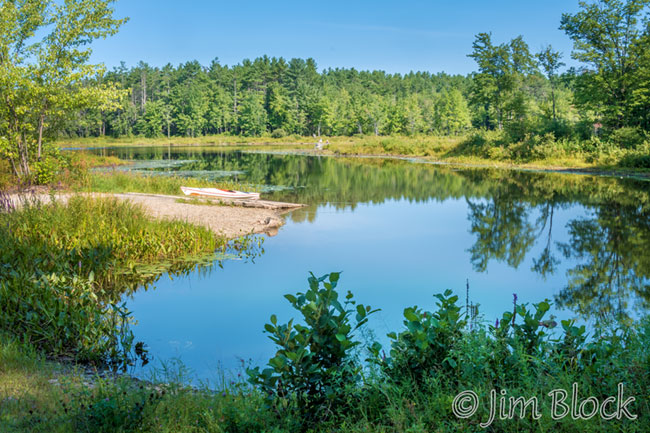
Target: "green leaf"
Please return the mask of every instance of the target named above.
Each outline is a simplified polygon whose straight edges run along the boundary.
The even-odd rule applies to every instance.
[[[413,308],[406,308],[404,311],[404,316],[407,320],[411,321],[415,321],[419,320],[419,316],[418,316]]]

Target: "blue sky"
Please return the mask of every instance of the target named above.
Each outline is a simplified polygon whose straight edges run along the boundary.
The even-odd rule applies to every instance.
[[[565,54],[564,62],[570,65],[571,40],[558,28],[562,13],[577,11],[579,0],[505,0],[353,1],[239,1],[233,2],[202,0],[119,0],[116,5],[116,16],[130,18],[117,35],[94,43],[93,61],[105,63],[110,69],[123,61],[131,67],[141,60],[153,65],[176,64],[195,59],[207,66],[216,56],[224,64],[231,65],[266,54],[272,57],[313,57],[320,69],[341,67],[403,73],[414,71],[444,72],[466,74],[476,69],[473,60],[468,57],[475,34],[492,31],[494,43],[501,43],[521,34],[534,52],[548,43]]]

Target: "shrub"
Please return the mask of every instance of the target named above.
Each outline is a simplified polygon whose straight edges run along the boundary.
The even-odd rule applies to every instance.
[[[450,352],[462,337],[462,331],[466,324],[465,320],[461,318],[460,309],[456,304],[458,296],[453,295],[450,289],[443,294],[436,294],[438,310],[434,313],[422,310],[416,307],[406,308],[404,314],[406,330],[397,335],[393,332],[387,335],[392,341],[390,358],[384,365],[385,372],[389,378],[397,382],[412,380],[416,383],[421,384],[429,377],[434,376],[438,373],[454,369],[457,365]]]
[[[619,162],[619,166],[630,168],[650,168],[650,142],[646,142],[644,145],[640,146],[635,150],[630,152],[623,156]]]
[[[46,185],[54,183],[62,169],[63,163],[59,156],[52,155],[44,155],[41,160],[37,161],[32,164],[33,176],[34,183],[38,185]]]
[[[308,423],[319,418],[323,419],[343,406],[346,387],[358,383],[361,367],[351,351],[361,343],[354,339],[354,332],[366,323],[369,315],[375,312],[370,307],[354,303],[353,296],[349,291],[343,304],[338,299],[336,288],[340,273],[331,273],[317,279],[312,273],[308,279],[310,289],[303,293],[284,296],[301,314],[305,325],[294,323],[293,319],[286,324],[278,325],[276,316],[272,315],[269,323],[264,326],[270,338],[279,348],[275,356],[269,360],[268,367],[260,372],[259,367],[247,370],[250,382],[258,386],[277,404],[295,403]],[[349,318],[355,315],[355,324]]]
[[[643,131],[637,128],[628,127],[625,127],[614,130],[609,136],[609,140],[617,146],[622,148],[629,149],[634,149],[641,145],[644,141],[644,136]]]
[[[557,156],[561,150],[556,143],[554,133],[548,133],[542,136],[536,135],[528,136],[522,141],[511,147],[511,154],[516,159],[525,161],[530,160],[536,160],[545,159],[553,156]]]
[[[278,128],[274,130],[273,130],[271,134],[271,137],[274,138],[283,138],[287,136],[288,135],[286,131],[282,128]]]

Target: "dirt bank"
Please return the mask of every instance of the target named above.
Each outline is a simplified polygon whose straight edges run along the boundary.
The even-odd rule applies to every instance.
[[[231,238],[252,233],[265,233],[271,236],[277,234],[278,228],[283,225],[284,221],[280,215],[303,206],[297,204],[265,201],[223,200],[201,199],[151,194],[131,193],[108,194],[104,193],[87,193],[95,197],[113,197],[140,205],[148,214],[155,218],[183,220],[191,223],[208,227],[218,234]],[[50,195],[39,194],[32,195],[31,200],[50,201]],[[61,193],[55,195],[56,199],[65,202],[74,194],[70,193]],[[9,197],[19,206],[21,201],[16,194]]]

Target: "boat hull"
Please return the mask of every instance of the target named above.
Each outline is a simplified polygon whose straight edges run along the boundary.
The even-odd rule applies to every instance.
[[[216,188],[203,188],[181,187],[183,193],[188,196],[193,196],[212,197],[223,198],[242,199],[255,200],[259,199],[260,195],[259,193],[247,192],[231,190],[224,190]]]

